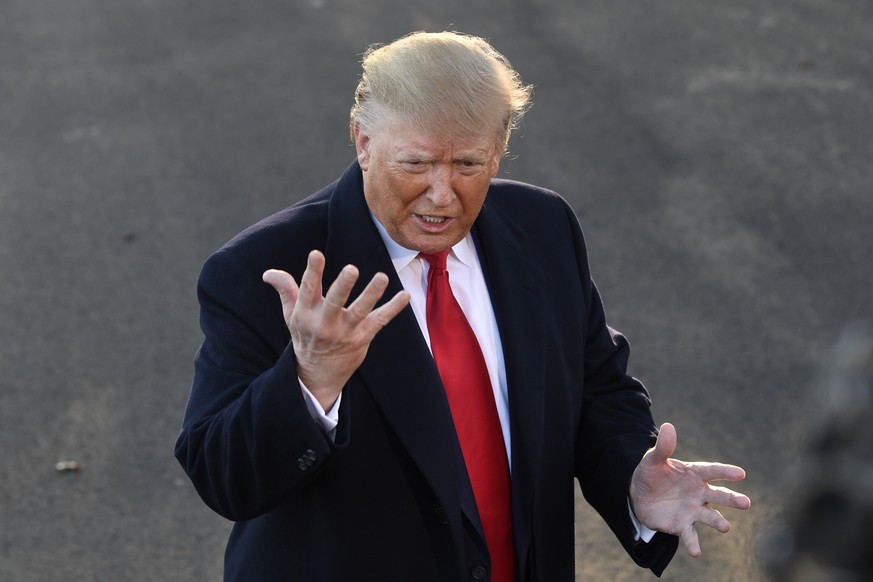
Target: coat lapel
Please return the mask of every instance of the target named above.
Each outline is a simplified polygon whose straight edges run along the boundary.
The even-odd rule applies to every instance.
[[[512,466],[513,524],[520,561],[524,559],[530,545],[530,529],[535,482],[539,469],[544,426],[545,331],[542,265],[529,256],[525,244],[526,235],[503,211],[493,194],[489,194],[474,228],[473,233],[500,333],[507,378],[511,428]]]

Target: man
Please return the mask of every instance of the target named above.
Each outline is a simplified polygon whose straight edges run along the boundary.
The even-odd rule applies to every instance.
[[[635,561],[660,575],[681,539],[692,556],[701,553],[693,525],[700,521],[725,533],[730,525],[710,504],[747,509],[749,498],[708,482],[744,478],[740,467],[672,460],[676,431],[666,423],[657,437],[645,388],[626,373],[628,345],[607,323],[589,272],[583,238],[572,209],[556,194],[526,184],[494,179],[511,132],[528,105],[529,93],[507,61],[483,40],[456,33],[415,33],[367,54],[350,121],[358,159],[336,183],[239,234],[205,262],[198,288],[205,339],[197,355],[195,380],[175,453],[206,504],[235,523],[226,552],[225,579],[252,581],[568,581],[574,579],[574,478]]]

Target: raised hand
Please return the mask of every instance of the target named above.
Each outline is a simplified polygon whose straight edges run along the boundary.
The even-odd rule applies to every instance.
[[[730,523],[713,505],[747,510],[751,503],[748,497],[724,487],[710,485],[712,481],[739,481],[745,478],[745,471],[738,466],[707,462],[686,462],[671,458],[677,446],[676,431],[672,424],[666,423],[661,426],[656,445],[647,452],[635,470],[630,487],[630,499],[635,514],[641,523],[651,529],[680,536],[689,554],[694,557],[700,556],[701,551],[697,533],[694,527],[695,523],[703,523],[723,533],[729,532]]]
[[[290,333],[295,353],[299,378],[325,410],[329,409],[339,396],[345,384],[364,359],[372,339],[386,325],[409,303],[409,292],[401,291],[377,309],[373,309],[388,285],[388,276],[378,272],[361,293],[349,306],[345,307],[352,289],[359,276],[358,269],[350,264],[344,267],[325,295],[322,295],[322,281],[325,259],[321,252],[314,250],[309,255],[306,269],[298,286],[293,277],[286,272],[272,269],[263,273],[263,280],[275,288],[280,295],[285,321]]]

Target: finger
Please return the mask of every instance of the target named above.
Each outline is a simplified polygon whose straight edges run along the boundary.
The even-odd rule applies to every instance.
[[[731,527],[729,521],[717,510],[707,506],[704,506],[698,513],[696,521],[698,523],[702,523],[722,533],[727,533]]]
[[[671,423],[663,423],[660,428],[655,446],[652,451],[653,461],[658,462],[665,462],[674,454],[677,444],[677,436],[675,428]]]
[[[685,465],[697,474],[699,478],[705,481],[740,481],[746,478],[746,474],[745,470],[738,466],[719,463],[705,462],[692,462]]]
[[[347,302],[352,289],[359,276],[358,269],[352,265],[346,265],[341,271],[337,278],[331,285],[324,298],[325,316],[334,316],[339,315]]]
[[[325,261],[324,255],[319,250],[314,250],[309,253],[307,261],[307,266],[301,279],[299,289],[298,302],[307,308],[311,308],[318,304],[322,299],[322,280]]]
[[[288,273],[284,271],[273,269],[269,269],[263,273],[262,278],[264,282],[269,284],[277,291],[284,306],[287,305],[292,311],[298,297],[299,289],[293,277]]]
[[[745,510],[751,506],[751,502],[748,496],[723,487],[710,486],[706,498],[706,503],[715,504],[721,506]]]
[[[699,557],[701,553],[698,536],[697,533],[692,524],[688,526],[681,532],[680,537],[688,553],[693,557]]]
[[[361,293],[349,307],[348,310],[352,318],[352,323],[356,323],[362,320],[372,312],[375,305],[382,296],[388,284],[388,277],[383,273],[376,273]]]
[[[372,337],[392,320],[409,304],[411,296],[408,291],[405,290],[398,293],[382,306],[372,311],[362,323],[363,331]]]

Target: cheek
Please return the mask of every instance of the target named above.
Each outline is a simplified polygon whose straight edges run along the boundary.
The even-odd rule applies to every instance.
[[[460,197],[463,205],[465,215],[475,217],[480,211],[488,192],[488,188],[491,180],[487,180],[483,183],[478,183],[467,188],[463,197]]]
[[[380,220],[385,224],[389,222],[396,225],[401,223],[408,218],[409,213],[408,208],[411,203],[412,199],[405,195],[402,185],[393,180],[389,179],[382,184],[384,187],[382,191],[388,193],[380,196],[377,203],[381,216]]]
[[[391,203],[394,208],[405,208],[411,205],[423,194],[427,191],[427,184],[413,177],[405,176],[392,176],[388,181],[388,191],[391,192]]]

